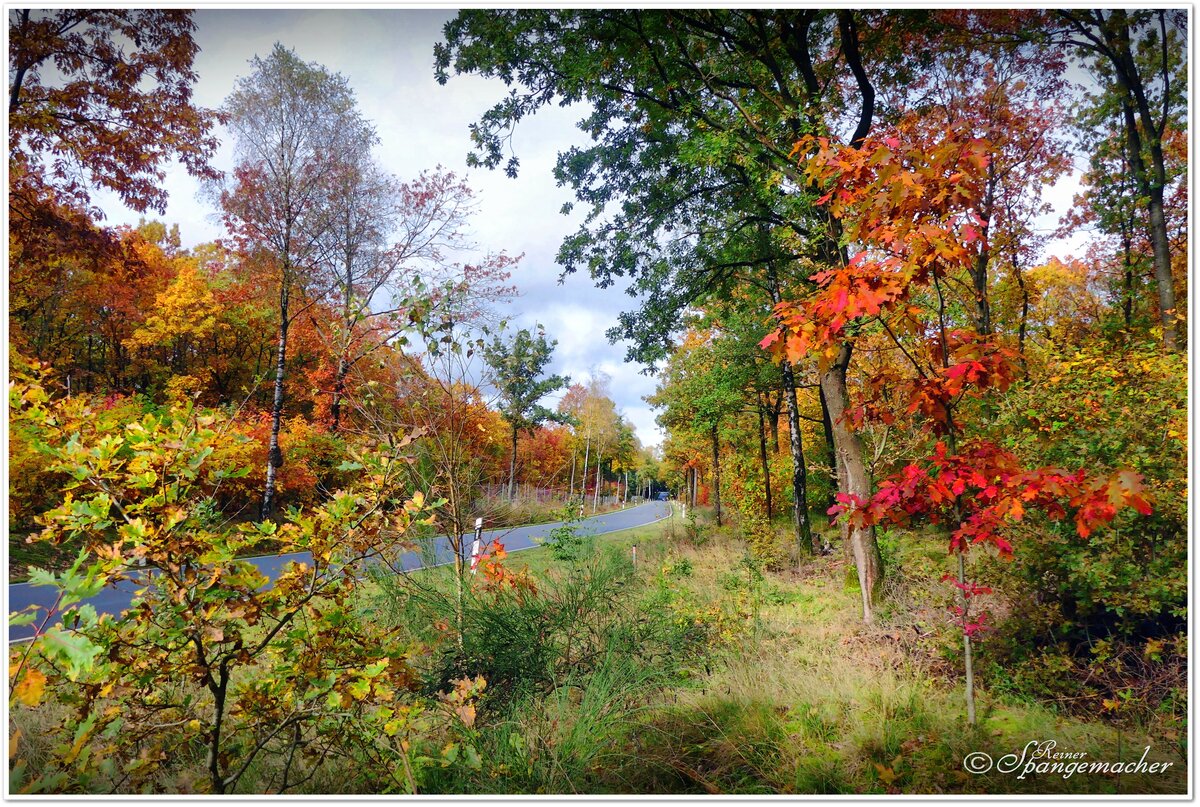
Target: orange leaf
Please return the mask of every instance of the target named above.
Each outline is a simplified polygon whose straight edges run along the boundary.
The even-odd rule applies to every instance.
[[[13,695],[20,702],[31,707],[37,706],[41,701],[45,686],[46,678],[40,671],[31,668],[26,670],[24,675],[14,688]]]

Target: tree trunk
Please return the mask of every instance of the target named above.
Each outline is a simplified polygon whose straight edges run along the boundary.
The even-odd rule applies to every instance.
[[[281,284],[280,299],[280,324],[279,328],[272,416],[265,486],[261,510],[261,519],[266,520],[270,518],[273,512],[275,495],[275,482],[277,469],[283,465],[283,458],[279,443],[279,436],[284,400],[284,388],[288,325],[289,291],[286,281]]]
[[[585,456],[582,470],[581,487],[581,505],[586,503],[586,485],[588,472],[590,449],[590,435],[585,442]]]
[[[1160,186],[1152,191],[1149,205],[1155,276],[1158,289],[1158,296],[1164,343],[1164,347],[1170,352],[1180,349],[1176,319],[1176,305],[1170,259],[1170,252],[1163,205],[1163,193]]]
[[[792,486],[793,490],[793,516],[796,543],[801,554],[818,551],[811,529],[807,499],[807,476],[794,374],[791,364],[785,360],[782,365],[785,397],[788,411],[789,441],[793,464]]]
[[[714,492],[716,523],[718,527],[722,526],[722,513],[720,493],[721,491],[720,468],[718,427],[715,423],[711,429],[713,463],[714,485]]]
[[[577,452],[573,447],[572,454],[572,461],[569,485],[568,494],[568,502],[573,498],[573,489],[575,476],[577,457]]]
[[[1179,350],[1179,345],[1175,315],[1175,298],[1171,268],[1170,249],[1163,206],[1163,197],[1166,178],[1165,162],[1160,139],[1145,92],[1144,86],[1130,47],[1130,40],[1126,11],[1116,10],[1109,19],[1116,24],[1103,27],[1115,76],[1122,92],[1121,104],[1129,163],[1140,195],[1147,200],[1155,277],[1157,285],[1164,346],[1169,351]],[[1148,140],[1151,163],[1148,169],[1145,163],[1139,118]],[[1159,43],[1165,49],[1167,43]]]
[[[793,465],[792,479],[794,536],[799,556],[817,550],[811,530],[807,500],[807,480],[794,373],[793,367],[786,359],[781,365],[784,397],[787,405],[790,447]],[[770,292],[772,301],[776,306],[782,301],[782,295],[775,266],[769,265]]]
[[[965,696],[967,711],[968,725],[976,725],[976,707],[974,693],[973,650],[971,636],[964,628],[963,633],[964,649],[965,683]],[[961,584],[966,585],[965,559],[961,549],[958,553],[958,577]],[[965,621],[970,603],[965,588],[962,592],[962,607]]]
[[[774,453],[778,454],[780,450],[779,429],[779,422],[783,404],[783,394],[781,390],[777,394],[770,411],[770,418],[768,422],[770,427]]]
[[[349,365],[347,357],[343,354],[340,358],[334,382],[333,396],[331,406],[331,431],[334,435],[339,433],[341,417],[341,406],[345,388],[345,381],[349,371]]]
[[[1132,329],[1133,309],[1133,294],[1135,277],[1133,267],[1132,244],[1131,246],[1132,234],[1123,229],[1122,235],[1123,257],[1123,320],[1127,330]]]
[[[508,497],[509,502],[515,501],[515,476],[518,436],[518,430],[514,427],[511,434],[511,450],[509,474]]]
[[[773,515],[770,470],[767,449],[765,416],[761,404],[758,409],[759,427],[759,451],[764,483],[766,514],[769,523]]]
[[[862,442],[846,421],[844,416],[849,404],[846,375],[852,349],[849,342],[842,344],[833,365],[821,375],[820,383],[825,393],[841,470],[840,491],[865,502],[871,497],[871,481],[867,473]],[[850,526],[848,518],[842,517],[841,524],[843,540],[850,546],[857,570],[861,591],[864,623],[874,622],[873,604],[882,574],[882,560],[877,546],[874,527]]]
[[[822,413],[822,424],[827,454],[827,460],[830,470],[830,485],[826,511],[837,503],[835,496],[843,476],[838,455],[836,450],[828,404],[823,386],[818,386],[819,397]],[[833,516],[829,516],[829,524],[833,524]]]
[[[598,499],[600,491],[601,481],[601,475],[602,453],[598,452],[598,458],[596,468],[596,475],[595,488],[593,500],[593,513],[595,514],[598,510]]]
[[[1024,349],[1027,335],[1028,317],[1030,305],[1029,292],[1017,256],[1014,254],[1012,266],[1013,273],[1017,281],[1021,294],[1022,305],[1018,331],[1018,351],[1023,368],[1027,369],[1026,359]]]
[[[988,297],[988,267],[991,253],[987,247],[990,225],[993,213],[995,187],[996,183],[995,161],[988,163],[985,195],[980,210],[980,217],[983,222],[981,229],[981,242],[984,246],[976,257],[970,268],[973,284],[976,307],[976,328],[981,335],[990,335],[992,331],[991,313]]]

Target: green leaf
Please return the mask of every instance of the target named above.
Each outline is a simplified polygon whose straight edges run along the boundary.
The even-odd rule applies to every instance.
[[[73,631],[68,631],[57,625],[45,632],[42,640],[44,649],[51,655],[66,662],[69,677],[75,681],[81,673],[92,671],[94,667],[94,661],[103,648],[93,643],[86,637]]]
[[[15,612],[9,614],[9,626],[12,627],[27,625],[33,623],[37,618],[37,614],[36,610],[29,610],[25,611]]]
[[[52,572],[41,568],[31,567],[29,571],[29,584],[37,586],[53,586],[58,584],[56,577]]]

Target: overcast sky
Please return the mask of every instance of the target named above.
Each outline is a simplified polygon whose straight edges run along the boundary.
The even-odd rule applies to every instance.
[[[655,380],[640,373],[641,366],[624,364],[625,345],[609,345],[604,332],[616,322],[616,315],[637,302],[617,288],[596,289],[587,275],[569,275],[561,286],[555,256],[562,239],[579,225],[580,215],[561,216],[562,203],[573,199],[569,189],[557,187],[551,173],[557,154],[584,136],[573,125],[582,115],[580,108],[547,108],[518,127],[512,145],[521,161],[520,177],[511,180],[499,170],[467,169],[468,127],[504,93],[503,83],[470,76],[453,76],[445,87],[437,85],[433,72],[433,48],[453,10],[227,10],[199,10],[195,15],[197,45],[195,103],[214,109],[222,104],[238,77],[251,73],[250,58],[268,55],[276,41],[295,50],[299,57],[345,75],[354,90],[363,115],[375,124],[380,141],[375,154],[383,165],[404,181],[438,165],[467,176],[479,206],[470,228],[479,253],[503,250],[512,255],[525,253],[511,280],[520,292],[507,313],[518,328],[540,323],[558,343],[551,370],[584,382],[593,370],[610,375],[612,396],[646,445],[658,444],[663,438],[643,397],[653,392]],[[170,197],[164,221],[179,224],[185,247],[223,236],[212,205],[201,196],[199,184],[175,165],[165,181]],[[139,215],[122,207],[113,195],[97,195],[111,224],[136,223]],[[214,162],[220,171],[232,168],[232,148],[225,141]]]
[[[525,253],[512,278],[520,293],[507,315],[519,328],[541,324],[558,343],[551,370],[584,382],[594,370],[610,375],[613,398],[646,445],[658,444],[663,437],[643,396],[654,392],[655,380],[641,373],[641,366],[624,364],[625,345],[610,345],[604,335],[619,313],[637,304],[619,287],[596,289],[587,275],[571,275],[560,285],[555,255],[562,239],[579,225],[579,214],[562,216],[560,206],[572,198],[569,189],[557,187],[551,173],[558,153],[585,137],[573,124],[584,115],[579,108],[549,107],[521,123],[511,143],[522,164],[519,178],[510,180],[502,171],[467,170],[468,127],[506,91],[501,81],[453,75],[446,86],[438,86],[433,76],[433,48],[453,10],[390,9],[386,10],[211,9],[196,11],[196,104],[218,108],[232,89],[236,78],[250,73],[249,59],[267,55],[277,41],[295,50],[299,57],[345,75],[355,91],[362,114],[374,123],[380,140],[376,154],[383,165],[404,181],[438,165],[466,175],[479,203],[471,228],[480,253],[503,250],[512,255]],[[222,236],[213,206],[201,197],[198,183],[175,165],[165,180],[170,199],[164,221],[179,224],[185,247]],[[97,195],[111,223],[136,223],[139,215],[122,207],[113,195]],[[1061,211],[1069,202],[1074,182],[1066,180],[1048,195]],[[225,142],[214,161],[219,170],[232,168],[231,145]]]

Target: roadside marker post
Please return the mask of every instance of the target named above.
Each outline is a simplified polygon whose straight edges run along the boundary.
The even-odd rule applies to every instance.
[[[481,539],[483,519],[477,518],[475,524],[475,535],[471,552],[471,561],[470,568],[472,575],[476,574],[481,551]]]

